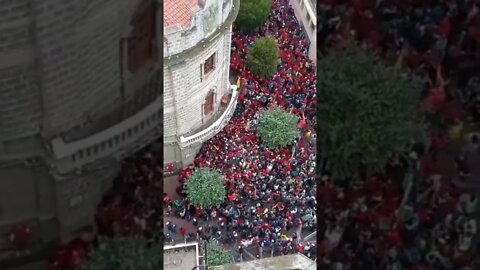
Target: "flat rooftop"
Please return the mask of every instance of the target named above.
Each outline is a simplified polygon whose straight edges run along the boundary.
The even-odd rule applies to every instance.
[[[235,264],[229,264],[217,267],[208,267],[214,270],[316,270],[316,262],[310,259],[302,254],[292,254],[294,255],[289,255],[274,257],[267,258],[246,262],[239,263]]]
[[[164,265],[163,270],[190,270],[199,265],[198,256],[198,243],[192,243],[190,244],[180,244],[173,246],[165,246],[163,255],[164,259]]]

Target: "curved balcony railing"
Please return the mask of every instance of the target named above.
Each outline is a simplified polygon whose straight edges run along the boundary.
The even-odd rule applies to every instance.
[[[193,144],[198,143],[202,143],[206,141],[214,136],[224,128],[227,123],[228,123],[234,112],[237,104],[238,98],[237,85],[231,85],[232,93],[229,104],[221,116],[211,125],[199,132],[190,136],[180,136],[179,140],[179,144],[181,148],[185,148]]]
[[[51,141],[51,148],[55,158],[55,164],[56,170],[60,173],[65,173],[100,159],[108,157],[121,158],[129,155],[154,141],[161,133],[163,122],[163,97],[160,96],[139,112],[119,123],[109,128],[83,139],[76,141],[67,143],[61,138],[57,138]]]

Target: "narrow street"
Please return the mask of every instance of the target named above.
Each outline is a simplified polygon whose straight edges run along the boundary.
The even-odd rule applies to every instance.
[[[165,208],[164,221],[164,233],[169,235],[177,243],[182,242],[182,238],[178,232],[174,236],[166,227],[166,222],[170,222],[177,225],[177,232],[180,227],[186,228],[188,233],[196,232],[198,226],[194,226],[191,222],[176,216],[174,213],[168,214]],[[244,249],[244,254],[241,259],[245,261],[262,258],[278,256],[279,254],[277,249],[250,247]],[[181,197],[175,192],[178,185],[177,176],[171,176],[164,179],[164,192],[168,194],[173,201]],[[312,228],[303,228],[297,227],[292,229],[287,233],[291,236],[294,232],[301,236],[298,240],[298,242],[305,241],[316,241],[314,231]],[[233,251],[234,257],[239,258],[240,256],[237,252],[239,245],[238,241],[224,246]],[[217,222],[212,220],[210,221],[199,220],[199,226],[211,225],[218,227]],[[226,235],[227,231],[224,229],[222,232],[222,236]],[[304,239],[307,235],[309,239]]]

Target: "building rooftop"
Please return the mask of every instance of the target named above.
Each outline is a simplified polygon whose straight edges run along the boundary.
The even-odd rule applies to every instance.
[[[291,255],[284,255],[286,256],[273,257],[245,262],[234,264],[229,264],[217,267],[209,267],[215,270],[316,270],[316,262],[310,259],[302,254],[295,254]]]
[[[190,243],[186,244],[179,244],[172,246],[164,246],[164,255],[163,253],[164,261],[164,265],[163,269],[168,270],[189,270],[194,268],[194,267],[199,265],[199,254],[198,243]]]
[[[164,28],[171,26],[179,26],[185,29],[189,27],[191,23],[194,11],[198,6],[198,0],[164,0]]]

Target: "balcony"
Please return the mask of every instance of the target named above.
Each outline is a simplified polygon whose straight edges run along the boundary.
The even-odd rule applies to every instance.
[[[218,118],[214,116],[212,119],[216,119],[213,123],[209,124],[209,122],[201,127],[201,130],[194,130],[192,135],[180,136],[179,140],[179,144],[181,148],[185,148],[190,146],[193,144],[202,143],[208,140],[214,136],[224,128],[231,118],[235,110],[237,104],[238,98],[237,85],[230,85],[232,91],[230,100],[228,106],[226,107]]]
[[[217,120],[221,117],[228,107],[229,103],[219,106],[218,110],[213,113],[208,119],[202,123],[202,125],[182,135],[185,137],[188,137],[198,133],[212,125]],[[229,97],[230,100],[232,95],[233,94],[231,94],[227,96]]]
[[[110,157],[120,159],[131,154],[154,141],[160,136],[163,123],[163,98],[161,95],[143,109],[135,114],[125,119],[121,122],[117,124],[90,136],[73,142],[65,142],[63,138],[59,137],[51,141],[51,149],[55,158],[54,163],[58,173],[63,174],[86,165],[103,158]]]

